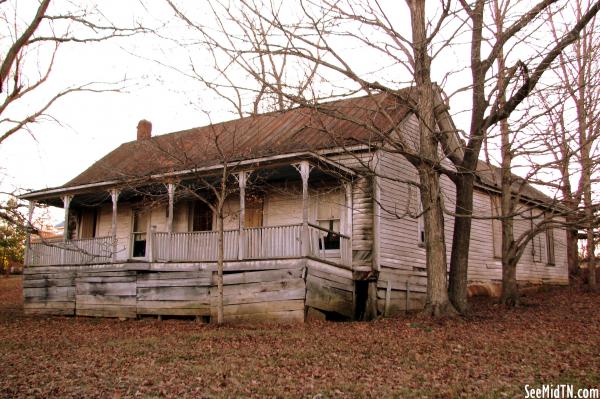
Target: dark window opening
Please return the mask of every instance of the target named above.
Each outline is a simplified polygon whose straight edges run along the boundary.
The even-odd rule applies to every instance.
[[[192,214],[192,227],[191,231],[212,231],[212,222],[213,218],[211,209],[205,202],[201,201],[197,201],[193,203]]]
[[[328,230],[326,234],[319,242],[319,249],[332,250],[340,250],[340,236],[334,230],[334,222],[339,222],[335,220],[327,220],[325,221],[321,221],[320,225]],[[325,224],[325,226],[322,225]]]
[[[137,235],[136,233],[133,246],[133,257],[145,257],[146,249],[146,245],[145,234],[143,238],[142,239],[142,235]]]
[[[133,238],[132,253],[132,257],[137,258],[142,258],[146,256],[146,244],[148,217],[148,213],[139,211],[135,211],[133,219]]]
[[[552,266],[556,265],[555,264],[554,238],[553,231],[552,227],[551,227],[547,229],[546,234],[546,238],[547,260],[547,265]]]

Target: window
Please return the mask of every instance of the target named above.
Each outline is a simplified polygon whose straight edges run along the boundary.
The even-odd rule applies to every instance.
[[[339,220],[330,219],[330,220],[319,220],[319,226],[323,228],[329,230],[319,243],[319,249],[332,250],[340,250],[340,237],[337,233],[339,232]]]
[[[318,197],[317,224],[322,228],[327,230],[327,233],[321,231],[322,237],[319,241],[319,249],[332,250],[340,250],[340,238],[339,234],[340,230],[340,215],[341,193],[336,191],[337,192],[321,194]]]
[[[245,208],[244,227],[249,228],[255,227],[259,227],[263,226],[263,215],[264,197],[257,195],[248,195],[247,193],[245,200]]]
[[[532,239],[531,244],[532,257],[534,262],[542,262],[542,239],[541,234],[537,233]],[[534,217],[538,217],[539,216],[538,212],[534,212],[533,209],[531,212],[530,227],[533,231],[539,221],[534,221]]]
[[[546,247],[547,259],[546,263],[550,266],[554,266],[555,264],[554,238],[553,229],[554,228],[550,227],[546,230]]]
[[[94,238],[96,235],[98,215],[98,210],[94,208],[95,209],[88,209],[82,210],[79,216],[79,238]]]
[[[212,231],[212,220],[213,222],[212,212],[209,206],[204,202],[199,200],[194,202],[193,202],[190,208],[190,231]]]
[[[493,219],[491,219],[492,225],[492,233],[493,255],[496,258],[502,258],[502,226],[501,219],[498,218],[501,216],[501,211],[500,196],[490,196],[491,208],[491,215]]]

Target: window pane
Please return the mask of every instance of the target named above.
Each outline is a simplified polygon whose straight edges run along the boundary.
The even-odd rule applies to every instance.
[[[555,263],[554,242],[553,230],[554,229],[550,228],[546,231],[546,236],[547,258],[547,264],[552,265],[556,264]]]
[[[493,254],[495,258],[502,258],[502,225],[500,219],[492,219],[493,250]],[[497,217],[501,215],[500,197],[496,196],[490,197],[491,205],[491,213],[492,217]]]
[[[147,212],[135,211],[134,216],[134,224],[133,228],[134,232],[146,232],[147,228],[148,214]]]
[[[195,201],[193,211],[193,216],[192,231],[212,231],[212,212],[208,206],[202,201]]]

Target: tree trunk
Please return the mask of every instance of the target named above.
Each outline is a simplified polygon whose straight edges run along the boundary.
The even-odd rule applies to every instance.
[[[421,187],[421,199],[424,211],[425,231],[426,262],[428,279],[427,280],[427,298],[424,313],[436,318],[455,314],[456,312],[449,300],[447,288],[447,270],[446,249],[444,231],[444,218],[440,195],[439,176],[436,171],[429,167],[425,166],[419,168],[419,172]]]
[[[517,306],[519,301],[519,297],[516,274],[517,264],[520,257],[517,255],[518,249],[514,240],[514,216],[515,204],[512,195],[512,173],[511,175],[512,153],[507,119],[500,122],[501,140],[502,144],[501,151],[501,207],[502,247],[502,288],[501,303],[509,307]]]
[[[566,230],[567,261],[568,265],[569,275],[570,279],[574,278],[578,276],[580,271],[579,264],[578,241],[578,231],[576,228],[568,227]],[[567,225],[573,225],[575,218],[571,217],[572,218],[567,217]]]
[[[417,114],[419,118],[419,140],[421,160],[415,163],[420,179],[420,194],[424,215],[427,276],[427,298],[424,314],[439,317],[456,313],[448,298],[447,283],[447,271],[446,250],[444,232],[444,219],[440,186],[440,176],[436,169],[440,164],[439,143],[434,130],[437,126],[434,110],[434,99],[435,94],[430,75],[431,59],[428,53],[425,11],[425,2],[420,0],[407,0],[411,15],[412,37],[415,65],[414,75],[418,99],[417,104]]]
[[[517,199],[513,198],[512,184],[513,180],[511,170],[512,166],[513,152],[508,119],[503,119],[499,121],[501,145],[501,213],[502,247],[502,289],[501,302],[509,307],[517,306],[519,299],[516,272],[517,265],[520,255],[514,239],[514,213]],[[507,86],[505,71],[505,62],[503,49],[499,50],[497,58],[497,80],[499,89]],[[496,34],[499,38],[504,30],[503,26],[504,18],[498,0],[494,0],[494,7]],[[506,105],[506,93],[502,88],[498,94],[498,107],[503,110]]]
[[[513,260],[504,259],[503,255],[502,266],[502,292],[500,300],[501,303],[509,307],[516,307],[519,303],[519,297],[517,281],[516,274],[516,265],[517,263]]]
[[[465,314],[468,309],[467,295],[468,283],[468,260],[470,241],[473,203],[473,191],[474,179],[472,174],[460,174],[455,182],[456,186],[456,194],[455,219],[450,266],[449,291],[449,296],[452,303],[458,312]]]
[[[217,304],[217,323],[222,324],[224,320],[223,307],[224,307],[223,300],[223,280],[224,258],[224,233],[223,212],[223,208],[222,204],[219,208],[217,218],[218,240],[218,249],[217,272],[217,289],[218,293]]]
[[[588,284],[590,289],[594,291],[597,290],[595,258],[594,247],[594,242],[593,231],[594,231],[592,227],[589,227],[587,233],[587,250],[588,260],[587,264],[588,266]]]

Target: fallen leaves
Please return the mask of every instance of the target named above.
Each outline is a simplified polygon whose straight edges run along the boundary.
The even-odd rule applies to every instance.
[[[367,323],[345,323],[317,322],[300,325],[258,325],[217,327],[189,321],[147,319],[122,321],[105,319],[22,316],[20,279],[0,279],[0,356],[4,372],[0,374],[0,397],[109,397],[118,398],[141,397],[488,397],[522,397],[524,384],[572,383],[580,387],[600,387],[600,295],[569,288],[559,288],[532,295],[525,299],[531,305],[511,310],[496,306],[488,300],[474,302],[472,315],[464,319],[431,322],[411,317]]]

